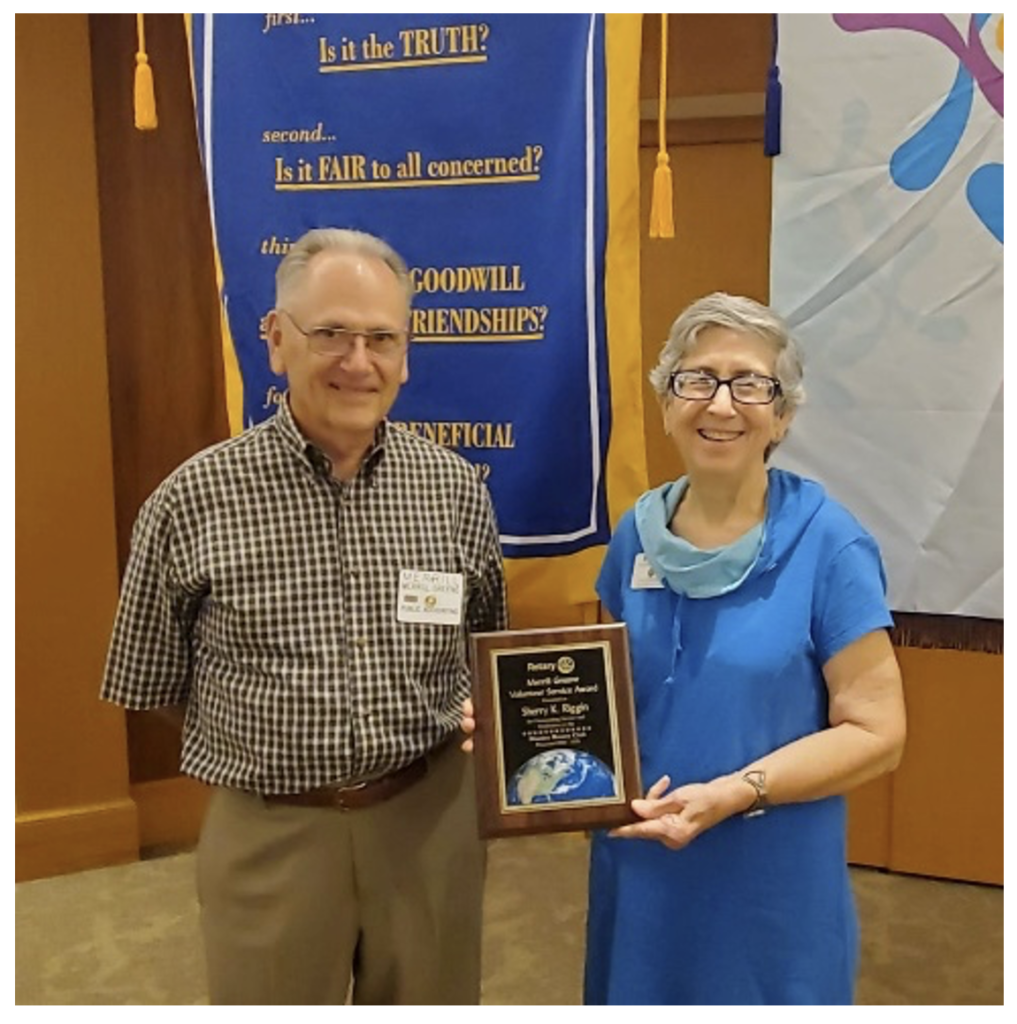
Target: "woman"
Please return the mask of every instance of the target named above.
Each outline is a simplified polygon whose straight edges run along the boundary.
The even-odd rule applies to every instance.
[[[857,925],[847,867],[844,792],[897,766],[905,740],[905,717],[900,674],[886,630],[891,624],[879,551],[870,535],[816,483],[766,465],[769,456],[785,435],[802,396],[800,356],[781,319],[751,299],[714,294],[695,302],[677,318],[650,379],[661,401],[664,426],[685,466],[684,477],[644,494],[615,531],[596,587],[604,607],[629,628],[643,778],[657,780],[633,808],[642,820],[592,840],[585,996],[587,1003],[710,1004],[830,1004],[851,1002],[857,957]]]

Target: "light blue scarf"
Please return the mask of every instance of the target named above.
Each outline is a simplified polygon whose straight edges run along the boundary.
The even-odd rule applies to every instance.
[[[703,550],[672,533],[669,524],[689,483],[685,476],[674,482],[665,484],[642,495],[635,505],[636,527],[646,558],[659,577],[667,581],[672,590],[692,598],[708,598],[722,595],[738,587],[750,573],[758,558],[764,542],[764,523],[760,523],[732,543],[717,549]]]

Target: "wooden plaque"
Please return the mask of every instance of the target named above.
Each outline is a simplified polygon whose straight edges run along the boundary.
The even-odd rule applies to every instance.
[[[483,838],[616,827],[636,820],[629,801],[642,796],[627,633],[624,623],[473,634],[472,640],[476,732],[474,738],[479,828]]]

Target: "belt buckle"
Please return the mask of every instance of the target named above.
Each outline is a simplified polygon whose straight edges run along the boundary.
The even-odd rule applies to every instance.
[[[336,788],[334,791],[334,803],[337,808],[343,811],[347,811],[357,809],[349,805],[345,802],[346,794],[359,791],[363,789],[368,785],[367,781],[362,781],[352,785]]]

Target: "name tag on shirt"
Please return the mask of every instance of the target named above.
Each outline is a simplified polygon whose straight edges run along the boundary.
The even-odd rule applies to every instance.
[[[640,552],[635,556],[631,581],[631,588],[635,590],[650,589],[663,589],[664,585],[653,569],[644,553]]]
[[[464,582],[463,573],[432,572],[402,569],[400,575],[397,608],[397,620],[404,623],[425,623],[457,626],[462,624],[462,615]]]

